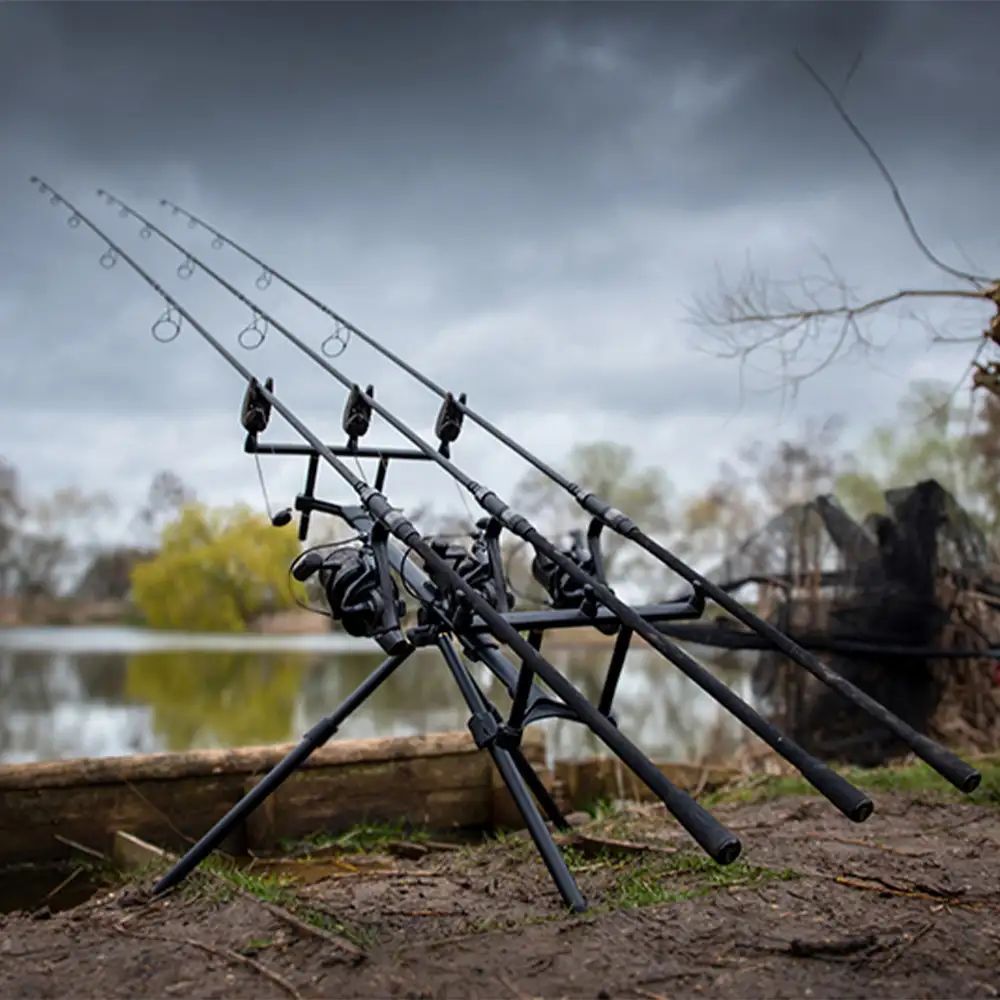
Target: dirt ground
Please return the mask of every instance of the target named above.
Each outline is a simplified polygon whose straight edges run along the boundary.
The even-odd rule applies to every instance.
[[[0,922],[0,996],[14,1000],[55,997],[380,998],[678,997],[997,997],[1000,991],[1000,809],[924,793],[879,793],[873,818],[854,827],[825,802],[802,796],[714,805],[713,812],[742,835],[744,858],[724,870],[706,860],[659,807],[618,807],[578,827],[565,851],[592,910],[580,917],[567,914],[532,844],[517,835],[462,849],[432,842],[391,845],[393,853],[342,855],[342,847],[316,850],[314,860],[269,869],[269,877],[200,875],[158,901],[148,901],[149,872],[64,913],[8,916]],[[278,876],[298,864],[311,878],[283,886]]]

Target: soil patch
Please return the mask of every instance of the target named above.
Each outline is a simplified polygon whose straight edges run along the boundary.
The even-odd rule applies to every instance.
[[[713,803],[713,812],[744,838],[744,858],[724,869],[705,859],[661,807],[625,805],[603,810],[571,834],[564,849],[592,911],[581,916],[568,915],[531,843],[517,834],[466,847],[424,841],[375,845],[364,853],[348,854],[342,841],[291,861],[192,877],[181,889],[150,903],[150,872],[63,913],[10,914],[0,922],[0,996],[14,1000],[70,996],[111,998],[158,997],[278,998],[625,997],[995,997],[1000,995],[1000,810],[986,797],[973,802],[935,791],[881,792],[872,819],[855,827],[821,799],[778,794],[774,786]]]

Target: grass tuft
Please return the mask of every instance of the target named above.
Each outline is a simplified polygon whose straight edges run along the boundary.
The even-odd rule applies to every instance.
[[[977,762],[983,778],[979,787],[971,796],[961,793],[928,766],[921,762],[898,766],[870,769],[855,767],[834,768],[856,787],[866,791],[888,793],[922,793],[987,806],[1000,806],[1000,758],[990,757]],[[708,808],[723,804],[754,804],[788,796],[815,796],[820,794],[801,777],[768,777],[722,788],[704,797],[701,802]]]
[[[328,850],[336,848],[345,853],[384,853],[390,843],[398,841],[418,843],[431,839],[427,831],[403,822],[393,823],[376,823],[359,825],[343,833],[334,834],[320,832],[304,838],[292,839],[282,839],[278,844],[279,852],[288,854],[311,850]]]

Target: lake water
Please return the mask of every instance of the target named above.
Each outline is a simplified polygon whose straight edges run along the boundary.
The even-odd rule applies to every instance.
[[[0,763],[290,742],[335,708],[382,660],[373,643],[339,634],[312,636],[204,636],[118,628],[46,628],[42,629],[0,629]],[[745,736],[745,730],[666,660],[641,646],[630,652],[614,706],[621,730],[656,759],[680,761],[699,759],[703,754],[732,752]],[[422,650],[401,667],[341,729],[338,739],[401,736],[466,728],[468,711],[438,653]],[[611,648],[551,646],[545,654],[596,704]],[[603,753],[605,747],[580,725],[551,719],[539,725],[546,735],[551,759],[571,759]],[[502,710],[510,703],[505,693],[484,669],[474,665],[473,675]],[[749,700],[748,680],[743,670],[715,666],[714,672]],[[690,650],[708,665],[702,650]]]

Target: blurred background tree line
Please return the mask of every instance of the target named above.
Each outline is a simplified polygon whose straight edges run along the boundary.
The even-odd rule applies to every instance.
[[[193,631],[238,632],[252,628],[264,617],[322,601],[314,587],[292,586],[287,567],[300,550],[294,527],[274,529],[265,517],[242,505],[219,509],[206,508],[173,472],[158,472],[130,525],[134,543],[101,544],[93,528],[99,518],[117,514],[109,497],[62,487],[47,498],[28,495],[14,466],[0,461],[0,621],[51,623],[104,619]],[[577,445],[560,463],[569,476],[626,512],[691,563],[705,569],[787,507],[831,492],[856,519],[884,510],[883,491],[933,478],[951,492],[993,540],[1000,529],[1000,399],[990,394],[956,397],[948,385],[924,380],[910,386],[893,420],[872,430],[859,448],[842,446],[844,423],[839,417],[803,426],[796,434],[753,443],[722,464],[707,489],[694,496],[680,496],[662,467],[642,465],[630,446],[604,441]],[[568,530],[587,527],[582,510],[562,491],[532,469],[514,489],[511,503],[552,536],[565,540]],[[678,590],[666,570],[609,532],[603,538],[609,580],[630,599],[655,599]],[[540,603],[542,595],[530,572],[530,553],[508,538],[504,552],[509,577],[522,607]],[[470,517],[421,508],[408,513],[425,532],[469,532]],[[310,544],[350,537],[332,520],[310,538]]]

